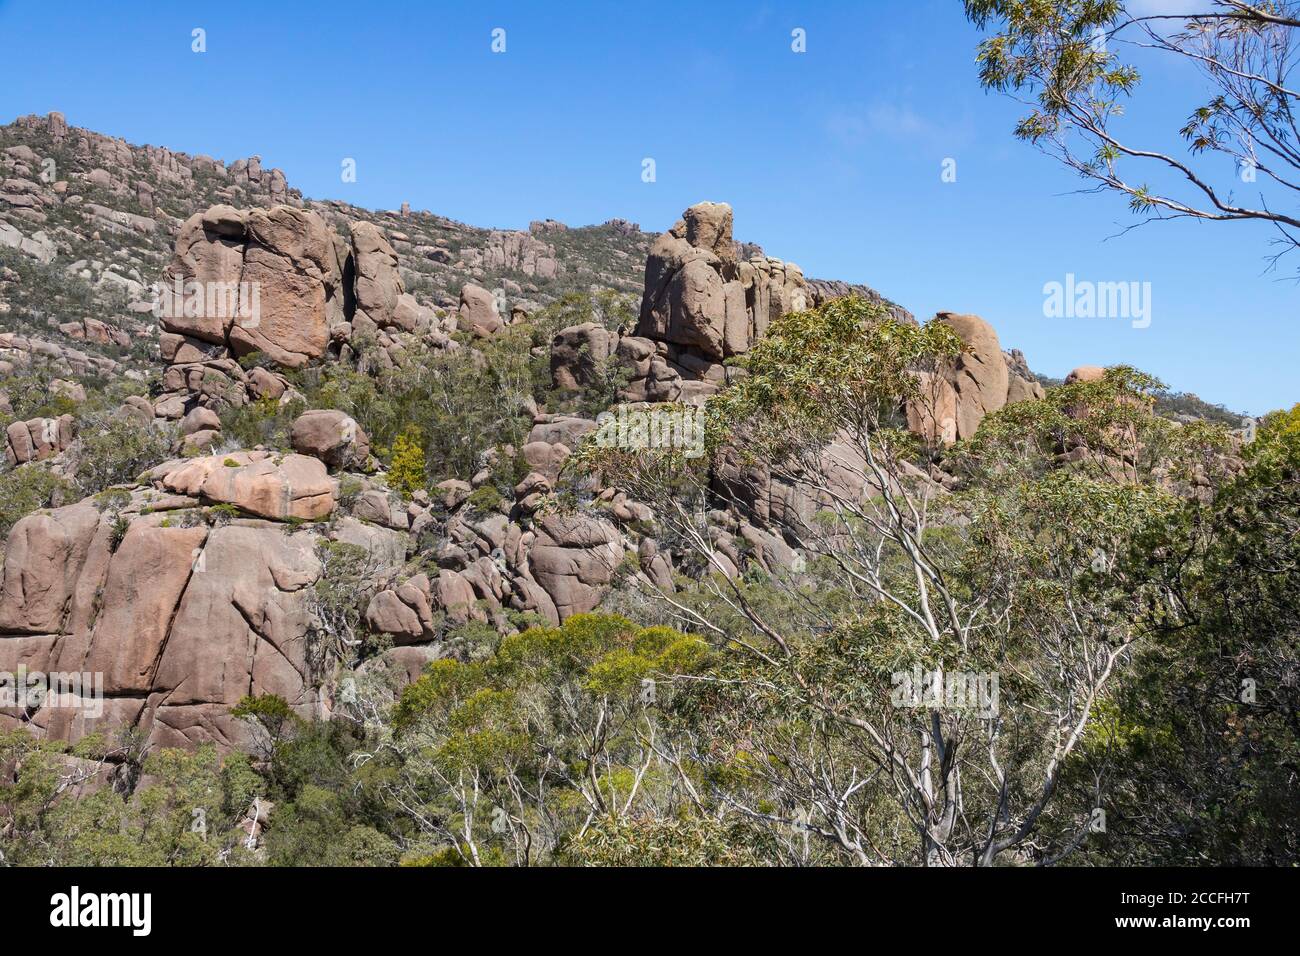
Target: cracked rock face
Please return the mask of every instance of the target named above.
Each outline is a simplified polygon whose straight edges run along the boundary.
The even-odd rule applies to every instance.
[[[393,326],[399,300],[404,290],[398,267],[398,256],[382,230],[372,223],[358,222],[352,228],[352,251],[356,276],[354,285],[357,311],[377,327]]]
[[[302,717],[319,715],[316,682],[310,672],[311,592],[322,571],[314,548],[320,534],[250,517],[216,525],[198,506],[208,497],[169,494],[164,477],[152,488],[136,488],[121,512],[103,511],[91,500],[23,518],[12,530],[0,585],[0,670],[93,675],[86,686],[100,685],[103,699],[59,700],[0,710],[0,727],[27,725],[54,739],[75,741],[89,734],[135,728],[152,747],[193,746],[210,741],[229,748],[247,746],[248,727],[228,712],[244,696],[271,693],[284,697]]]
[[[1030,370],[1023,354],[1016,350],[1003,352],[995,329],[986,320],[974,315],[939,313],[937,319],[952,328],[962,340],[965,351],[935,374],[919,373],[922,394],[906,408],[909,429],[945,445],[974,436],[985,416],[1016,402],[1043,398],[1045,392]]]
[[[174,285],[163,290],[164,328],[169,332],[227,347],[234,356],[260,351],[284,367],[298,367],[325,354],[331,320],[343,318],[343,266],[347,252],[339,238],[317,214],[286,206],[244,211],[219,205],[191,217],[182,227],[168,274]],[[178,301],[174,295],[176,283],[196,283],[208,290],[216,283],[237,292],[237,297],[198,306],[187,291]]]
[[[549,244],[527,233],[494,231],[489,235],[485,248],[467,250],[465,254],[466,264],[474,268],[503,269],[543,279],[552,279],[564,273],[566,267],[557,258],[555,249]]]
[[[434,312],[405,291],[398,255],[382,228],[366,220],[352,223],[350,241],[343,238],[318,213],[286,205],[244,210],[218,204],[192,216],[181,227],[159,296],[161,354],[169,364],[164,373],[164,394],[156,403],[157,414],[176,419],[197,405],[217,409],[261,399],[288,400],[288,381],[271,368],[294,368],[374,349],[373,360],[386,368],[399,361],[402,350],[418,336],[439,347],[452,347],[440,330]],[[246,372],[238,360],[256,352],[262,363]]]
[[[608,524],[585,516],[549,515],[541,520],[536,540],[529,555],[532,575],[553,601],[560,620],[593,610],[599,603],[622,556],[623,550],[616,532]]]
[[[1005,406],[1010,382],[1009,370],[996,333],[992,326],[978,316],[944,313],[938,317],[960,336],[967,349],[945,371],[945,377],[956,395],[957,438],[964,439],[973,436],[984,416]]]
[[[686,209],[680,221],[654,241],[647,260],[639,320],[633,335],[597,334],[584,325],[562,330],[552,346],[552,375],[557,388],[576,388],[590,378],[592,357],[616,356],[632,373],[622,396],[625,401],[702,403],[730,379],[725,359],[746,353],[765,332],[772,321],[788,312],[805,310],[814,300],[799,266],[763,255],[758,249],[738,246],[732,237],[732,209],[725,203],[703,202]],[[753,252],[746,260],[739,257],[744,251]]]

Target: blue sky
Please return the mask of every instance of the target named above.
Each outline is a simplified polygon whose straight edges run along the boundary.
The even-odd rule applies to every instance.
[[[1231,408],[1257,414],[1300,401],[1300,287],[1285,272],[1266,274],[1270,235],[1264,227],[1240,224],[1156,223],[1116,236],[1134,220],[1120,198],[1077,194],[1079,179],[1011,136],[1019,104],[979,88],[974,57],[979,37],[955,0],[774,2],[538,3],[347,2],[89,3],[0,0],[0,120],[61,109],[72,124],[125,138],[230,160],[256,153],[310,196],[391,209],[403,202],[476,225],[515,228],[546,216],[577,225],[621,216],[655,230],[668,227],[688,204],[709,198],[734,205],[737,235],[801,265],[807,275],[869,283],[924,318],[939,310],[974,312],[993,322],[1005,347],[1021,347],[1034,369],[1059,377],[1077,365],[1128,362]],[[1151,282],[1151,325],[1137,330],[1125,319],[1045,318],[1043,286],[1069,273],[1082,280]],[[1145,75],[1149,98],[1131,120],[1176,129],[1193,105],[1194,79],[1154,63]],[[340,181],[342,159],[356,159],[357,182]],[[191,52],[192,29],[206,30],[207,53]],[[790,50],[794,28],[806,30],[807,53]],[[506,52],[490,50],[494,28],[505,29]],[[656,182],[642,182],[642,160],[655,159]],[[942,163],[956,160],[957,182],[942,182]]]

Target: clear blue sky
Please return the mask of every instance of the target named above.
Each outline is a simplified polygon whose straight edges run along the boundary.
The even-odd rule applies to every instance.
[[[1170,385],[1254,414],[1300,401],[1300,285],[1265,271],[1270,236],[1264,227],[1183,223],[1150,225],[1107,240],[1134,221],[1119,198],[1077,195],[1078,179],[1011,136],[1018,104],[979,89],[974,61],[978,34],[962,17],[960,0],[597,3],[289,2],[154,3],[0,0],[0,120],[60,109],[75,126],[228,160],[257,153],[308,195],[391,209],[403,202],[479,226],[518,227],[547,216],[577,225],[621,216],[658,231],[696,200],[728,201],[736,210],[736,233],[817,276],[867,282],[923,317],[941,310],[974,312],[994,323],[1005,347],[1021,347],[1035,369],[1060,377],[1076,365],[1128,362],[1159,375]],[[1117,319],[1045,319],[1042,286],[1069,273],[1088,280],[1152,282],[1152,323],[1144,330]],[[1191,108],[1185,79],[1155,69],[1146,79],[1155,101],[1180,121]],[[358,182],[340,182],[340,161],[356,159]],[[191,52],[191,30],[206,29],[207,53]],[[791,30],[806,29],[807,53],[791,52]],[[957,160],[957,183],[940,181],[944,158]],[[506,29],[506,53],[491,52],[491,30]],[[640,180],[645,157],[656,160],[657,182]]]

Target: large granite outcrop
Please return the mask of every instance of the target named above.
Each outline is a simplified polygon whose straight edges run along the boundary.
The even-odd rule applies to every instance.
[[[627,368],[630,381],[622,396],[628,401],[703,403],[735,374],[722,363],[728,358],[743,354],[761,337],[772,320],[785,313],[804,309],[813,303],[799,266],[755,252],[748,258],[739,258],[743,249],[732,238],[732,208],[724,203],[703,202],[687,209],[677,223],[653,242],[646,265],[644,290],[637,324],[631,335],[622,335],[592,323],[562,330],[552,345],[552,372],[555,385],[562,389],[579,388],[593,377],[598,364],[612,359]]]
[[[248,728],[228,712],[246,694],[273,693],[284,697],[304,718],[320,714],[318,683],[311,671],[311,588],[322,572],[314,547],[321,531],[293,528],[257,515],[280,517],[327,513],[335,505],[331,483],[301,462],[276,463],[245,454],[226,480],[197,480],[195,469],[211,476],[226,463],[202,459],[160,467],[149,483],[115,493],[128,499],[111,505],[96,499],[24,517],[10,532],[0,584],[0,671],[86,676],[75,693],[0,710],[0,726],[29,725],[48,737],[72,742],[92,733],[115,734],[132,727],[153,747],[215,742],[224,747],[246,746]],[[230,504],[240,517],[218,517],[206,504]]]
[[[339,679],[322,650],[318,585],[328,582],[330,545],[364,556],[362,627],[388,648],[361,666],[410,679],[459,627],[480,621],[507,632],[526,614],[552,624],[599,606],[620,568],[667,592],[676,588],[674,553],[654,539],[654,514],[613,487],[584,487],[585,508],[559,511],[551,500],[569,456],[597,426],[592,419],[534,409],[533,427],[519,449],[498,449],[512,486],[499,495],[475,495],[493,476],[491,467],[401,501],[375,473],[368,438],[350,415],[325,408],[304,413],[291,428],[292,453],[256,449],[204,456],[221,432],[215,409],[260,398],[285,401],[292,393],[282,371],[314,362],[394,355],[415,336],[436,342],[448,332],[405,291],[398,254],[382,229],[359,222],[345,241],[317,214],[288,204],[248,210],[216,205],[183,224],[169,272],[176,298],[163,313],[164,390],[153,410],[180,423],[183,457],[161,464],[125,490],[24,517],[7,540],[0,586],[0,670],[86,671],[102,680],[101,708],[38,706],[0,711],[0,726],[24,725],[69,742],[96,731],[137,730],[151,746],[248,746],[248,728],[229,711],[245,694],[278,693],[303,717],[330,714]],[[616,331],[594,322],[562,329],[550,352],[552,377],[562,391],[593,385],[612,361],[627,366],[626,401],[703,403],[735,374],[724,361],[747,353],[779,315],[859,290],[839,283],[807,283],[798,267],[734,243],[730,207],[707,202],[691,208],[650,250],[636,328]],[[825,501],[763,467],[743,466],[722,454],[713,466],[720,507],[708,517],[717,573],[736,576],[753,563],[769,570],[792,568],[800,559],[782,530],[805,526]],[[993,329],[975,316],[942,315],[967,344],[964,354],[923,381],[935,398],[926,416],[909,407],[911,426],[946,442],[970,436],[984,416],[1010,402],[1042,393],[1020,354],[1003,352]],[[5,443],[16,465],[56,453],[74,439],[61,422],[14,422]],[[477,336],[493,335],[505,322],[491,291],[467,284],[452,323]],[[851,445],[832,444],[824,453],[836,495],[871,494]],[[228,291],[187,311],[187,289]],[[247,163],[236,174],[261,181],[266,172]]]
[[[159,416],[178,420],[196,405],[217,409],[261,399],[285,401],[293,395],[280,369],[292,369],[323,360],[368,361],[387,368],[402,361],[402,352],[418,339],[441,348],[452,346],[435,314],[405,291],[397,254],[383,230],[371,222],[354,222],[346,241],[318,213],[282,204],[245,210],[219,204],[190,217],[181,228],[156,303],[163,332],[158,343],[165,362],[164,391],[155,404]],[[259,359],[249,368],[247,358],[254,355]]]

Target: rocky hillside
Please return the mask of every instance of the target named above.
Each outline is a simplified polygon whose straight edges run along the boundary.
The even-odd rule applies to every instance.
[[[743,372],[737,366],[780,317],[846,298],[915,329],[913,317],[866,288],[806,279],[799,267],[734,239],[730,206],[701,202],[654,240],[624,221],[577,229],[546,220],[524,233],[476,229],[411,210],[377,213],[305,199],[255,157],[228,165],[77,130],[55,113],[0,130],[4,332],[0,349],[9,395],[0,509],[8,535],[0,594],[0,667],[103,675],[103,707],[9,707],[0,719],[72,742],[96,731],[134,730],[153,745],[247,746],[247,726],[230,713],[244,696],[276,695],[303,717],[327,717],[343,704],[343,688],[375,669],[405,682],[433,657],[468,653],[465,627],[507,635],[536,620],[554,625],[601,606],[621,575],[668,593],[700,573],[656,527],[655,511],[619,487],[618,476],[576,476],[565,466],[608,409],[673,404],[689,439],[693,412]],[[962,349],[951,361],[915,370],[920,392],[897,409],[897,419],[935,452],[906,476],[939,496],[961,482],[943,463],[942,449],[972,436],[989,413],[1045,394],[1020,353],[1004,350],[994,329],[977,316],[946,314],[937,323]],[[706,517],[712,569],[734,580],[754,569],[793,569],[822,498],[793,477],[724,456],[711,466],[717,505]],[[837,495],[868,496],[873,486],[867,463],[835,444]],[[606,298],[570,312],[554,306],[595,286]],[[641,304],[624,314],[609,302],[634,289]],[[1083,367],[1069,381],[1099,381],[1103,370]]]
[[[146,377],[156,368],[157,288],[183,225],[192,214],[220,204],[245,210],[281,204],[317,214],[329,227],[346,232],[352,223],[370,223],[382,229],[400,259],[399,272],[405,289],[421,306],[446,311],[458,309],[463,286],[472,283],[493,293],[506,317],[530,314],[570,293],[598,288],[639,295],[645,259],[653,236],[621,218],[590,226],[572,227],[551,219],[532,222],[528,232],[479,228],[406,206],[394,211],[366,210],[338,201],[304,198],[277,168],[264,168],[258,156],[228,162],[154,146],[142,146],[70,125],[60,113],[26,117],[0,128],[0,333],[12,333],[0,345],[0,361],[12,361],[12,349],[53,359],[58,373],[70,378],[131,372]],[[875,297],[873,290],[834,282],[812,283],[830,294],[857,292]]]
[[[473,229],[426,213],[368,211],[302,197],[255,158],[226,165],[71,129],[57,114],[8,126],[0,143],[0,797],[0,861],[474,865],[596,864],[1047,863],[1076,848],[1091,862],[1122,861],[1140,841],[1097,842],[1094,763],[1124,756],[1116,727],[1140,749],[1123,793],[1169,790],[1161,848],[1194,833],[1180,814],[1191,767],[1209,807],[1257,820],[1256,789],[1242,787],[1240,739],[1280,821],[1294,821],[1294,694],[1300,407],[1235,434],[1134,368],[1082,366],[1049,388],[982,317],[946,312],[923,323],[868,288],[806,278],[797,264],[735,239],[730,205],[700,201],[657,237],[619,221],[578,229],[541,221],[525,233]],[[1225,714],[1222,703],[1256,680],[1268,703]],[[1116,803],[1113,825],[1142,831]]]

